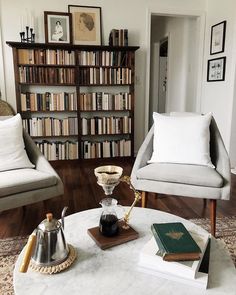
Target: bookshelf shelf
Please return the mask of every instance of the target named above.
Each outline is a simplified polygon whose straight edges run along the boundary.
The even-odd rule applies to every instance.
[[[15,79],[17,112],[21,113],[24,126],[36,142],[38,146],[49,160],[62,160],[119,157],[134,157],[134,99],[135,51],[140,47],[136,46],[101,46],[62,44],[25,43],[8,41],[7,44],[12,47]],[[41,134],[68,134],[68,130],[72,135],[59,135],[45,136]],[[86,122],[86,127],[88,131],[84,132],[84,118],[88,118]],[[99,130],[99,134],[94,134],[94,130]],[[93,132],[90,134],[90,127]],[[107,132],[112,130],[117,132]],[[130,132],[121,132],[125,130]]]

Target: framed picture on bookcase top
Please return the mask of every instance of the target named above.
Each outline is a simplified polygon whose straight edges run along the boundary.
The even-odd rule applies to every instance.
[[[101,7],[82,6],[72,5],[68,5],[68,10],[72,15],[73,38],[73,43],[81,45],[101,45],[102,34],[101,31]]]
[[[226,21],[223,21],[211,27],[211,36],[210,53],[211,55],[219,53],[224,52],[225,40],[226,25]]]
[[[44,11],[44,15],[45,37],[45,42],[48,43],[53,43],[57,44],[61,43],[68,44],[72,43],[72,17],[71,13],[58,12]]]

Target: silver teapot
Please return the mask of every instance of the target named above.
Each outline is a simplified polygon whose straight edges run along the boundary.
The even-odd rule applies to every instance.
[[[53,217],[52,213],[46,214],[46,218],[42,221],[30,236],[28,242],[26,246],[25,254],[20,268],[20,272],[26,272],[31,258],[34,264],[41,266],[50,266],[57,265],[61,263],[66,260],[69,254],[69,249],[67,244],[65,240],[64,231],[64,219],[65,213],[68,208],[69,207],[65,207],[62,212],[61,217],[61,222]]]

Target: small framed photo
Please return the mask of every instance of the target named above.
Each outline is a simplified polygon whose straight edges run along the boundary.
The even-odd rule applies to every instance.
[[[209,60],[208,61],[207,79],[208,82],[219,81],[224,81],[225,79],[225,73],[226,61],[226,57],[220,57],[222,58],[217,58]]]
[[[68,5],[68,10],[72,15],[73,38],[73,43],[81,45],[101,45],[102,34],[101,33],[101,7],[81,6],[72,5]]]
[[[58,12],[44,11],[44,15],[45,35],[45,42],[48,43],[57,43],[68,44],[72,43],[72,17],[70,13]]]
[[[223,21],[211,27],[211,36],[210,53],[211,55],[219,53],[224,52],[225,40],[226,25],[226,21]]]

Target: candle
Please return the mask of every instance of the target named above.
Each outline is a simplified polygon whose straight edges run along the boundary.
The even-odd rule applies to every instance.
[[[21,15],[20,20],[20,24],[21,32],[25,31],[24,30],[24,19],[23,15]]]
[[[30,26],[32,28],[34,28],[34,17],[31,13],[31,17]]]

